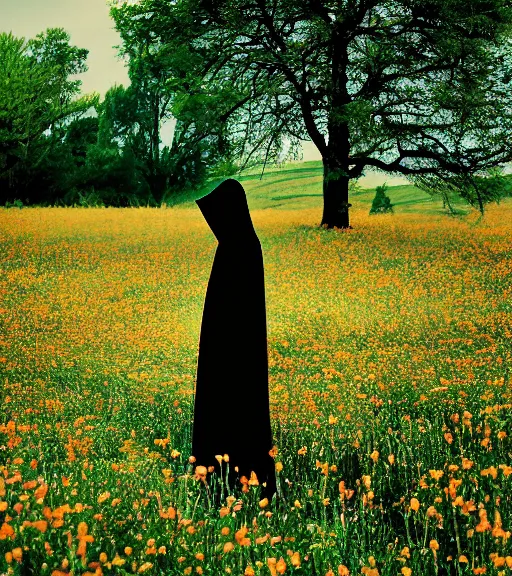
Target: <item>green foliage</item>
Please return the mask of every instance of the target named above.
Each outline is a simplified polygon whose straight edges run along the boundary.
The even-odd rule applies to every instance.
[[[86,160],[80,180],[64,197],[66,204],[120,206],[155,205],[146,182],[141,178],[139,161],[130,148],[121,149],[116,146],[105,147],[99,144],[95,144],[88,147]]]
[[[61,106],[68,104],[79,93],[82,82],[79,78],[71,81],[69,77],[85,73],[88,69],[86,62],[88,50],[69,45],[70,36],[63,28],[49,28],[46,32],[38,34],[35,38],[28,41],[27,46],[27,53],[33,65],[46,66],[52,70],[51,83],[59,95],[59,102]]]
[[[87,70],[85,63],[87,51],[69,45],[69,36],[62,28],[48,30],[27,42],[22,38],[16,38],[11,34],[0,33],[0,59],[3,64],[0,73],[0,204],[21,197],[25,203],[53,203],[66,187],[66,181],[73,167],[73,163],[63,139],[68,124],[85,113],[98,102],[98,94],[92,94],[74,98],[80,91],[81,80],[69,80],[69,75],[82,73]]]
[[[371,214],[393,212],[393,206],[391,203],[390,198],[386,195],[387,186],[385,183],[384,185],[376,187],[376,194],[369,212]]]
[[[85,164],[88,148],[91,145],[96,144],[98,139],[99,123],[98,117],[93,117],[89,116],[87,117],[79,118],[70,123],[67,127],[64,141],[69,147],[75,163],[78,168]]]
[[[21,209],[23,208],[23,203],[21,200],[17,199],[15,199],[12,203],[8,201],[6,202],[5,207],[8,208],[15,207]]]
[[[510,180],[503,174],[503,168],[498,166],[490,169],[483,173],[469,172],[455,175],[445,171],[440,171],[435,174],[427,174],[408,177],[413,183],[433,197],[442,197],[444,205],[448,205],[450,211],[454,213],[450,199],[457,196],[465,200],[471,207],[479,209],[483,216],[486,204],[492,202],[500,203],[501,199],[510,195]]]

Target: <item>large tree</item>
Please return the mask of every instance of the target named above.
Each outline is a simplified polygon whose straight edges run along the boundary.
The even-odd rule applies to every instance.
[[[369,167],[404,174],[429,174],[441,169],[457,175],[476,163],[485,168],[512,160],[512,148],[507,137],[512,127],[512,98],[510,64],[506,57],[512,19],[510,0],[262,0],[141,0],[137,3],[120,3],[111,10],[117,21],[123,20],[123,28],[145,33],[155,47],[166,48],[168,82],[172,84],[179,103],[175,113],[198,114],[223,146],[245,163],[249,158],[274,161],[288,138],[295,149],[301,138],[312,140],[322,155],[324,169],[322,226],[349,228],[349,182]]]

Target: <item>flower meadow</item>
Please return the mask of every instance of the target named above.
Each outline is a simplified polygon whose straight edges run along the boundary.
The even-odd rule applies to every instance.
[[[0,209],[0,381],[0,574],[58,576],[77,575],[231,575],[412,576],[483,574],[501,576],[512,574],[512,394],[510,378],[512,350],[512,200],[488,208],[483,220],[472,213],[461,218],[412,212],[373,216],[355,202],[351,214],[353,230],[318,229],[319,209],[251,210],[254,224],[262,245],[265,267],[271,413],[278,494],[271,502],[261,496],[257,477],[246,478],[231,490],[222,485],[222,477],[195,462],[191,450],[194,385],[202,307],[217,242],[195,205],[169,209],[51,208]],[[226,398],[222,418],[237,408],[237,397]],[[229,455],[219,455],[219,468],[230,466]],[[251,429],[233,429],[233,434],[249,436]],[[226,341],[226,371],[230,370],[229,345]],[[239,374],[242,395],[245,375]]]

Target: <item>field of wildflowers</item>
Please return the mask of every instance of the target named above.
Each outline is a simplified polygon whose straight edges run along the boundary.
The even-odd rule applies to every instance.
[[[276,471],[281,495],[270,502],[261,499],[256,481],[241,484],[234,493],[224,493],[221,507],[212,506],[205,479],[210,473],[190,461],[193,392],[202,308],[216,242],[195,205],[166,209],[83,209],[61,208],[0,209],[0,380],[0,574],[21,575],[231,575],[412,576],[483,574],[504,576],[512,573],[512,397],[510,379],[512,356],[512,199],[490,207],[484,219],[397,211],[394,215],[368,216],[368,206],[354,201],[351,231],[319,230],[319,208],[251,210],[265,260],[271,407]],[[236,398],[226,398],[224,417],[236,408]],[[249,428],[232,434],[250,435]]]

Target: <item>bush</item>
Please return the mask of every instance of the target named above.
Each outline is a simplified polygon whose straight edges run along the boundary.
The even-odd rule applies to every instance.
[[[393,213],[393,206],[390,201],[390,198],[386,195],[387,185],[385,184],[376,188],[376,194],[374,199],[369,214],[385,213],[389,212]]]

